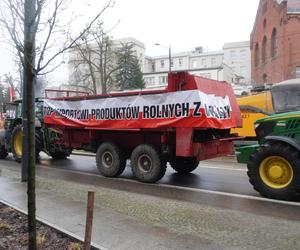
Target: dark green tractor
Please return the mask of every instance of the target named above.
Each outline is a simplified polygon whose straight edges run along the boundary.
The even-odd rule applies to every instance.
[[[6,117],[4,121],[4,129],[0,133],[0,159],[5,159],[8,153],[12,153],[13,157],[17,162],[21,162],[22,158],[22,100],[18,100],[7,104],[5,110]],[[63,136],[61,131],[57,129],[49,128],[44,126],[43,119],[43,99],[36,98],[35,103],[35,110],[36,114],[35,125],[35,138],[36,154],[37,160],[40,152],[43,151],[54,159],[65,159],[71,154],[71,150],[66,147],[63,142]]]
[[[239,148],[237,157],[239,163],[247,163],[249,181],[253,186],[261,195],[269,198],[287,200],[294,200],[300,196],[300,78],[283,82],[273,86],[271,90],[272,94],[273,103],[276,114],[270,116],[256,121],[255,126],[256,135],[259,141],[257,145],[247,146]]]

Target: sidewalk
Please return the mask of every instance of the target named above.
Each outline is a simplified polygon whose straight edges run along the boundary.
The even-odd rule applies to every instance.
[[[143,185],[133,182],[91,176],[85,180],[83,175],[62,170],[38,167],[36,182],[37,204],[37,215],[39,219],[80,238],[84,238],[87,190],[95,190],[95,199],[94,220],[92,240],[96,248],[114,250],[144,250],[169,250],[174,249],[182,250],[187,249],[204,250],[236,250],[243,249],[247,250],[270,249],[275,250],[300,249],[300,218],[299,206],[267,202],[256,202],[252,200],[245,200],[242,204],[240,199],[216,194],[197,193],[155,185]],[[2,174],[0,178],[0,200],[22,210],[26,210],[27,205],[26,184],[20,182],[20,169],[18,165],[1,166]],[[258,206],[259,210],[264,210],[263,215],[253,213],[247,207]],[[231,208],[219,206],[219,202],[232,203]],[[192,195],[193,199],[186,201],[182,195]],[[284,217],[286,214],[296,214],[293,216]],[[128,190],[128,184],[134,189]],[[108,182],[115,183],[109,186]]]
[[[103,249],[183,249],[227,249],[206,239],[202,239],[185,233],[180,234],[158,226],[153,226],[147,225],[131,217],[117,213],[109,209],[95,207],[94,212],[94,216],[93,235],[92,239],[94,246]],[[37,214],[38,218],[47,223],[54,225],[83,239],[84,238],[85,222],[86,204],[76,201],[66,200],[59,196],[51,193],[37,191]],[[26,211],[27,201],[26,188],[26,184],[10,178],[0,177],[0,200],[17,208]]]

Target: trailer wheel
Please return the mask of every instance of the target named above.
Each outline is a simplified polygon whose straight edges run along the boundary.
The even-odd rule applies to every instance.
[[[255,190],[259,192],[261,195],[269,198],[285,200],[291,200],[297,197],[300,190],[300,156],[298,151],[287,145],[276,143],[272,143],[261,147],[258,151],[251,155],[250,160],[247,166],[249,179]]]
[[[133,151],[131,157],[131,163],[132,171],[134,175],[138,180],[143,182],[152,183],[156,182],[161,179],[164,175],[166,171],[166,162],[162,160],[162,159],[157,151],[153,146],[145,144],[136,147]]]
[[[0,145],[0,159],[5,159],[7,157],[8,153],[4,145]]]
[[[22,158],[22,125],[20,124],[16,126],[15,126],[12,132],[11,141],[11,150],[14,158],[16,162],[21,162]],[[40,131],[36,130],[35,133],[35,148],[36,150],[35,155],[37,161],[39,158],[39,154],[41,150],[41,138]]]
[[[123,153],[120,148],[116,145],[112,143],[102,143],[99,147],[96,153],[96,161],[97,167],[100,172],[103,176],[110,177],[116,177],[123,173],[124,170],[126,166],[126,158],[125,158]]]
[[[198,167],[199,163],[199,162],[196,158],[180,157],[176,157],[170,160],[170,164],[173,169],[180,174],[184,174],[189,173],[196,169]]]

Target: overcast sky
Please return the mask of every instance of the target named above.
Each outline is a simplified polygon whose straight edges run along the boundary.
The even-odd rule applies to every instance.
[[[146,54],[151,56],[167,54],[166,50],[153,44],[160,43],[168,46],[170,44],[173,52],[188,51],[197,46],[202,46],[207,50],[221,50],[224,43],[228,42],[243,41],[248,40],[252,29],[259,0],[184,0],[116,0],[114,8],[108,9],[103,17],[103,19],[106,29],[109,29],[120,21],[116,27],[111,33],[114,38],[133,37],[144,43],[146,47]],[[71,7],[76,15],[84,15],[85,21],[92,17],[94,13],[104,5],[105,0],[75,0]],[[0,64],[0,75],[9,71],[13,71],[13,64],[9,56],[8,47],[1,43],[0,50],[1,55]]]

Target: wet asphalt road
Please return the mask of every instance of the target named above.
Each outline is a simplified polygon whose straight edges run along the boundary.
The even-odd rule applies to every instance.
[[[226,192],[230,193],[255,196],[259,196],[252,188],[248,181],[245,165],[235,163],[234,160],[227,160],[223,162],[220,160],[217,161],[211,160],[207,161],[201,162],[198,168],[190,174],[182,175],[178,175],[169,165],[165,176],[157,183],[191,188],[204,189],[215,191]],[[50,158],[42,154],[40,165],[47,166],[53,168],[61,168],[63,169],[101,175],[97,169],[94,156],[71,155],[70,159],[64,160],[58,160],[54,161]],[[130,167],[129,162],[125,171],[119,178],[130,179],[134,179]]]
[[[204,205],[247,212],[253,214],[271,216],[273,217],[300,221],[300,211],[299,213],[300,202],[285,202],[260,198],[259,194],[253,190],[251,185],[249,184],[245,165],[236,163],[233,159],[222,159],[206,161],[201,162],[198,168],[192,173],[185,175],[177,175],[169,165],[166,174],[158,184],[145,184],[135,181],[130,169],[129,164],[123,174],[118,178],[103,178],[96,168],[95,157],[91,156],[73,155],[67,160],[53,160],[44,154],[41,154],[40,169],[37,165],[37,175],[43,177],[68,181],[79,182],[77,183],[106,187],[124,191],[156,196],[167,199],[173,199],[196,203]],[[0,160],[0,169],[3,168],[18,170],[21,166],[13,160],[11,156],[4,160]]]

